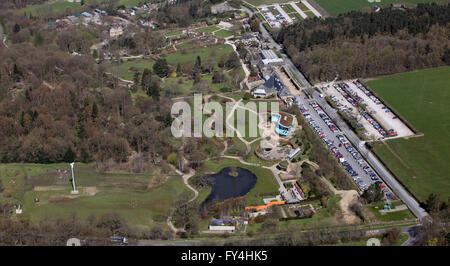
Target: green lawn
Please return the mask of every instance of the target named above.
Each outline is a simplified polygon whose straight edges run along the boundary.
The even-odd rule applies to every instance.
[[[308,11],[304,11],[304,12],[307,16],[309,18],[314,18],[315,16],[313,12],[309,10]]]
[[[215,31],[220,30],[220,28],[214,25],[210,25],[212,26],[208,26],[196,29],[196,30],[201,32],[210,33]]]
[[[106,212],[116,212],[122,215],[132,224],[142,226],[149,226],[155,223],[165,226],[165,220],[169,210],[174,202],[186,197],[191,197],[193,193],[188,190],[179,176],[170,176],[166,182],[159,187],[147,190],[147,186],[156,173],[133,174],[127,173],[113,173],[101,174],[97,172],[94,166],[80,163],[75,165],[75,175],[80,197],[69,199],[71,187],[69,182],[59,183],[56,173],[58,169],[62,171],[70,171],[69,164],[51,164],[47,165],[33,164],[0,164],[0,174],[5,183],[15,183],[17,193],[14,193],[13,199],[24,206],[22,216],[28,217],[35,222],[52,217],[67,217],[74,212],[80,218],[84,219],[93,214],[97,217]],[[52,186],[56,190],[33,191],[34,186]],[[86,187],[94,187],[98,190],[94,196],[85,195]],[[3,191],[0,195],[0,202],[5,200]],[[39,203],[34,202],[35,197],[39,198]],[[60,199],[55,201],[53,197],[57,197]],[[13,179],[15,182],[8,181]]]
[[[219,37],[226,38],[232,36],[233,36],[233,32],[226,30],[222,29],[220,30],[215,32],[214,35]]]
[[[117,5],[119,6],[122,5],[126,6],[128,8],[135,6],[137,6],[140,2],[144,2],[141,0],[120,0]]]
[[[119,74],[121,78],[128,80],[133,80],[134,75],[134,71],[129,70],[133,67],[136,69],[140,72],[142,73],[145,68],[152,70],[154,62],[153,60],[139,59],[131,59],[133,60],[128,60],[121,63],[119,68],[120,74]]]
[[[309,11],[309,9],[302,3],[296,3],[297,6],[303,11]]]
[[[220,45],[209,46],[211,47],[202,48],[191,50],[179,52],[170,54],[165,57],[168,63],[176,66],[177,62],[181,64],[188,62],[195,62],[197,56],[201,56],[202,62],[205,62],[208,58],[212,57],[218,62],[223,54],[227,55],[233,51],[233,49],[230,45],[224,44],[218,44]]]
[[[40,4],[34,5],[29,5],[19,11],[22,13],[26,13],[27,15],[31,14],[34,16],[39,16],[45,14],[51,14],[49,13],[64,15],[66,11],[70,11],[73,15],[80,12],[85,9],[88,9],[87,4],[89,0],[85,0],[85,6],[83,6],[79,3],[71,3],[64,0],[58,0],[54,1],[51,1]]]
[[[406,0],[402,1],[394,0],[384,0],[380,2],[370,2],[366,0],[316,0],[314,1],[323,8],[331,15],[335,15],[348,12],[354,10],[367,10],[374,6],[389,6],[393,3],[402,3],[408,6],[415,5],[419,3],[427,3],[445,1],[443,0]]]
[[[254,5],[252,6],[256,6],[269,5],[279,3],[285,3],[293,1],[294,0],[243,0],[246,1],[248,3]]]
[[[287,13],[289,13],[296,12],[294,8],[289,4],[284,4],[286,5],[280,5],[281,8]]]
[[[298,13],[296,12],[292,12],[294,13],[290,13],[288,14],[291,18],[292,19],[295,21],[300,21],[304,20],[302,16]]]
[[[378,211],[383,209],[384,205],[384,203],[375,203],[370,206],[366,207],[374,214],[376,220],[384,222],[396,221],[411,220],[415,219],[414,215],[407,209],[408,210],[402,210],[393,212],[385,213],[387,214],[382,214]]]
[[[425,136],[406,139],[397,139],[386,141],[395,154],[381,143],[376,144],[376,152],[398,177],[423,202],[430,193],[439,193],[445,201],[450,195],[450,165],[448,161],[450,157],[450,138],[448,133],[450,129],[450,108],[448,104],[450,100],[450,66],[381,77],[375,80],[366,83],[397,112],[404,117]]]

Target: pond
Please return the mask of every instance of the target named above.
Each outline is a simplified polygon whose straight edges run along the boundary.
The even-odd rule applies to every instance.
[[[202,204],[201,209],[204,207],[208,207],[215,203],[221,202],[227,199],[243,196],[247,194],[255,185],[257,181],[257,176],[250,171],[246,169],[238,167],[226,167],[217,173],[209,176],[212,184],[212,189],[210,194]]]

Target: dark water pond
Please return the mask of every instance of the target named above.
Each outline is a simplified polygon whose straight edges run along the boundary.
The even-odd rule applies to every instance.
[[[228,168],[223,168],[220,172],[210,175],[209,178],[212,184],[212,189],[210,194],[202,204],[202,206],[210,206],[211,204],[221,202],[227,199],[243,196],[247,194],[255,185],[257,181],[257,176],[250,171],[246,169],[237,167],[226,167]]]

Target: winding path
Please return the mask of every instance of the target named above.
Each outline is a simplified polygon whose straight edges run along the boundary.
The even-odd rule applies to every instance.
[[[256,163],[251,163],[246,161],[240,156],[235,156],[225,155],[226,150],[228,149],[228,145],[224,139],[224,148],[220,155],[215,157],[208,158],[201,161],[204,162],[211,160],[211,159],[224,158],[234,159],[245,165],[255,166],[271,170],[276,180],[280,187],[279,191],[283,194],[286,190],[281,180],[278,175],[279,171],[275,165],[270,167],[266,166]],[[249,111],[254,112],[253,110],[239,106],[239,103],[243,100],[236,101],[235,99],[219,94],[218,96],[231,100],[234,104],[232,109],[226,118],[226,125],[232,128],[236,133],[239,139],[245,144],[247,148],[246,155],[251,151],[251,143],[261,138],[258,138],[250,142],[246,141],[242,136],[240,132],[232,125],[228,123],[228,120],[234,113],[237,108],[241,108]],[[192,202],[198,198],[199,192],[193,187],[188,182],[190,178],[196,174],[195,170],[189,167],[189,173],[185,174],[176,168],[175,166],[171,165],[175,172],[181,176],[182,176],[184,183],[188,188],[194,192],[194,197],[177,208],[187,205]],[[173,225],[172,220],[176,208],[173,208],[169,214],[167,220],[167,224],[172,231],[176,233],[181,232],[185,232],[184,228],[177,228]],[[186,162],[190,162],[184,157],[181,159]],[[206,103],[209,99],[209,97],[206,97]],[[182,149],[184,145],[180,149]]]

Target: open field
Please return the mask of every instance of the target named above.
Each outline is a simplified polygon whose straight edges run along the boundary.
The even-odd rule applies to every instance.
[[[220,56],[224,54],[229,55],[233,50],[231,46],[226,44],[220,44],[214,46],[179,52],[170,54],[165,57],[168,63],[176,66],[177,62],[181,64],[188,62],[195,62],[197,56],[201,56],[202,62],[206,62],[210,58],[215,59],[216,63],[220,60]]]
[[[387,146],[382,143],[377,143],[375,148],[376,152],[403,183],[423,202],[430,193],[439,193],[445,201],[450,195],[450,180],[449,176],[450,168],[448,161],[450,157],[450,141],[448,133],[450,122],[450,108],[448,104],[450,100],[450,66],[381,77],[367,83],[378,96],[392,106],[395,111],[405,118],[425,136],[406,139],[395,139],[386,141]]]
[[[135,6],[137,6],[140,2],[144,2],[140,0],[120,0],[117,4],[118,6],[123,5],[127,7],[128,8]]]
[[[294,1],[292,0],[245,0],[246,2],[255,6],[269,5],[279,3],[285,3]]]
[[[70,195],[71,186],[68,180],[70,176],[70,167],[66,164],[51,164],[47,165],[35,164],[0,164],[0,173],[7,191],[12,190],[13,196],[9,198],[15,202],[23,204],[23,215],[35,222],[52,217],[67,217],[74,212],[80,219],[85,219],[93,213],[97,217],[104,213],[116,211],[128,220],[131,224],[142,226],[150,226],[155,223],[165,226],[165,220],[172,203],[182,198],[191,196],[192,192],[185,187],[181,177],[174,175],[167,175],[155,173],[134,174],[126,173],[113,173],[99,174],[92,165],[79,163],[75,165],[76,184],[80,194],[76,196]],[[168,178],[165,183],[161,181],[161,185],[150,189],[147,188],[155,175]],[[4,199],[6,192],[0,193],[0,199]],[[36,197],[40,199],[38,203],[34,201]]]
[[[383,214],[379,212],[379,211],[383,209],[385,202],[380,202],[382,203],[375,203],[369,206],[367,206],[367,208],[374,216],[377,221],[384,222],[398,221],[409,220],[414,220],[415,216],[413,215],[409,209],[396,211],[394,212],[390,212]],[[401,203],[399,203],[395,205],[401,205]],[[395,206],[393,203],[393,207]]]
[[[221,29],[217,31],[213,34],[216,36],[220,37],[225,38],[229,37],[233,35],[233,32],[227,30]]]
[[[210,26],[208,26],[196,29],[196,30],[201,32],[210,33],[215,31],[220,30],[220,28],[214,25]]]
[[[380,2],[370,2],[366,0],[316,0],[314,1],[323,8],[331,15],[335,15],[348,12],[354,10],[370,10],[371,7],[376,6],[386,7],[393,3],[402,3],[408,6],[415,5],[419,3],[424,3],[439,2],[444,0],[406,0],[402,1],[392,0],[384,0]]]
[[[90,0],[85,0],[85,5],[83,6],[79,3],[71,3],[64,0],[58,0],[54,1],[49,1],[41,4],[35,5],[29,5],[19,11],[22,13],[26,13],[27,15],[31,14],[34,16],[39,16],[45,14],[60,14],[62,15],[66,13],[66,11],[70,11],[73,15],[80,12],[84,9],[88,9],[87,4]]]

